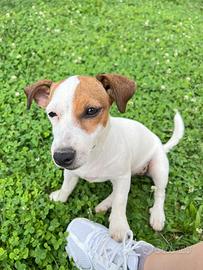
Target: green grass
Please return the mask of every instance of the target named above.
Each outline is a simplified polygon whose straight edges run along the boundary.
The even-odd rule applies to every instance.
[[[77,1],[63,0],[55,1],[1,0],[0,21],[0,145],[0,269],[48,269],[74,269],[67,260],[64,250],[64,232],[68,223],[75,217],[82,216],[107,225],[108,215],[96,215],[93,210],[97,203],[110,193],[110,183],[90,184],[81,180],[66,204],[50,202],[48,196],[50,192],[60,187],[62,180],[62,172],[55,167],[50,157],[50,146],[52,139],[50,124],[43,111],[34,105],[30,112],[26,112],[26,99],[23,92],[25,86],[40,79],[47,78],[56,81],[75,74],[93,75],[103,72],[111,72],[123,74],[135,79],[139,87],[137,92],[129,103],[127,112],[123,116],[138,120],[150,128],[165,142],[170,138],[173,127],[174,108],[178,108],[184,118],[186,129],[184,140],[168,155],[170,162],[170,180],[168,185],[165,209],[166,213],[166,227],[160,234],[150,229],[148,208],[153,204],[152,181],[146,177],[133,177],[127,212],[128,220],[136,238],[145,240],[161,248],[174,250],[203,240],[201,229],[203,224],[203,180],[202,169],[203,143],[202,139],[203,107],[203,42],[203,5],[201,1],[177,0],[123,1],[91,0]],[[120,115],[114,106],[112,115]]]

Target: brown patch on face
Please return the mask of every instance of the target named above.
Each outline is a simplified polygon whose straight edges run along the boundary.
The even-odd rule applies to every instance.
[[[80,81],[79,85],[77,86],[73,100],[73,114],[75,119],[81,128],[85,130],[86,132],[91,133],[96,129],[98,125],[106,126],[108,119],[108,113],[110,105],[110,100],[108,95],[105,90],[99,82],[93,77],[79,76],[78,78]],[[85,118],[84,115],[85,111],[90,107],[101,108],[101,110],[95,117],[91,118]]]

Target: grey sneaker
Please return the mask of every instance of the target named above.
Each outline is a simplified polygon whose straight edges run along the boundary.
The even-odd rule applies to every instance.
[[[137,254],[135,250],[139,250],[142,249],[142,242],[147,245],[149,245],[143,241],[137,242],[133,241],[133,235],[131,231],[126,235],[126,239],[124,239],[122,243],[118,243],[110,237],[109,232],[107,228],[99,224],[95,223],[83,218],[76,218],[69,224],[67,229],[68,233],[66,250],[69,257],[73,259],[77,267],[81,270],[137,270],[139,261],[139,254]]]

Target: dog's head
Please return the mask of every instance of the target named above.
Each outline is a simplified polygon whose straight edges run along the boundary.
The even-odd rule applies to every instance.
[[[128,101],[134,93],[136,86],[135,82],[123,76],[112,74],[100,74],[95,77],[77,76],[73,76],[56,84],[49,80],[42,80],[25,88],[25,92],[27,96],[27,105],[29,110],[33,99],[41,107],[45,108],[49,119],[52,125],[54,138],[51,149],[53,160],[57,166],[71,170],[77,169],[85,164],[92,149],[96,146],[97,142],[104,132],[108,124],[109,113],[109,109],[112,103],[115,102],[120,112],[124,112]]]

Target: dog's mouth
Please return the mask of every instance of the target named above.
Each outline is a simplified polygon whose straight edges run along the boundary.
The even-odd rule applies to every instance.
[[[76,166],[64,167],[64,169],[69,170],[75,170],[81,167],[81,165]]]
[[[81,167],[83,165],[74,165],[74,164],[70,166],[65,166],[59,165],[53,160],[56,166],[61,169],[72,170],[70,171],[75,170]]]

